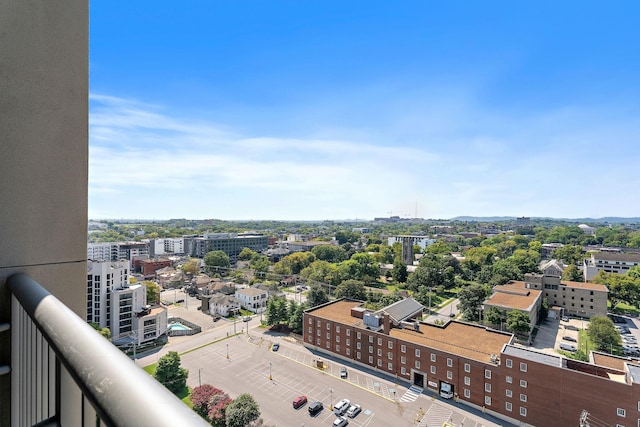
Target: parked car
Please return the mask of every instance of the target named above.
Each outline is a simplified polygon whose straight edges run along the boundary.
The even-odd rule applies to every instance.
[[[303,395],[304,396],[300,396],[293,400],[292,405],[294,409],[298,409],[307,403],[307,397]]]
[[[348,421],[345,417],[339,416],[334,420],[333,425],[333,427],[344,427],[344,426],[348,425]]]
[[[565,316],[560,319],[564,322],[568,322],[569,320],[569,318]]]
[[[341,415],[343,414],[349,409],[350,405],[350,401],[347,399],[341,399],[334,407],[334,413],[337,415]]]
[[[323,407],[323,403],[319,401],[317,401],[309,405],[308,410],[309,414],[312,416],[316,415],[318,412],[322,411]]]
[[[277,343],[274,343],[272,347],[272,351],[274,351],[274,352],[279,350],[279,343],[275,342]]]
[[[340,372],[340,377],[343,378],[343,379],[348,377],[348,373],[346,368],[345,367],[341,367]]]
[[[354,404],[348,409],[347,414],[348,417],[353,418],[357,416],[361,411],[361,406],[358,404]]]
[[[562,350],[572,352],[576,352],[577,350],[576,346],[570,344],[564,343],[560,343],[559,348]]]
[[[578,340],[570,336],[563,336],[562,339],[566,341],[574,342],[578,342],[576,341]]]
[[[244,316],[243,321],[245,322],[249,322],[251,320],[251,316]]]

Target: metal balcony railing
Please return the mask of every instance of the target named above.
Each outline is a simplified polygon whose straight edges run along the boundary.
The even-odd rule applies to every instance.
[[[2,328],[11,332],[11,367],[0,368],[0,375],[11,375],[11,427],[34,426],[133,426],[137,427],[146,426],[205,426],[210,425],[145,372],[55,297],[27,275],[19,273],[8,278],[6,284],[12,295],[11,324]]]

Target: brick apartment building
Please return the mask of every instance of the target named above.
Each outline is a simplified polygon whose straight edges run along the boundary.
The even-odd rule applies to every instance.
[[[385,374],[426,389],[432,393],[447,396],[518,425],[547,426],[562,426],[579,425],[580,416],[586,411],[589,419],[599,420],[601,425],[624,426],[638,425],[640,421],[640,366],[629,360],[592,351],[590,363],[571,360],[557,354],[549,354],[514,345],[512,334],[457,321],[450,321],[441,326],[414,321],[421,317],[421,310],[416,308],[416,302],[409,298],[377,312],[364,309],[362,302],[343,299],[307,310],[303,318],[303,343],[311,349],[330,354],[350,363],[374,368]]]
[[[141,273],[145,278],[151,278],[155,277],[155,273],[160,269],[173,266],[173,262],[167,258],[157,258],[153,259],[136,259],[132,262],[132,266],[135,272]]]

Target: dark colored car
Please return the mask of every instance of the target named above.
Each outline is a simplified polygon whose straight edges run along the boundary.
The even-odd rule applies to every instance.
[[[566,341],[574,342],[578,342],[577,341],[575,338],[568,336],[563,336],[562,339]]]
[[[305,396],[300,396],[293,400],[292,404],[294,409],[297,409],[307,403],[307,397]]]
[[[323,410],[323,403],[319,401],[317,401],[309,405],[308,410],[309,414],[313,416],[314,415]]]

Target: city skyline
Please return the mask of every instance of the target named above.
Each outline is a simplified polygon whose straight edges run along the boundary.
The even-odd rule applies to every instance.
[[[442,218],[461,216],[522,216],[568,218],[638,217],[640,200],[633,197],[640,182],[635,171],[640,148],[638,56],[633,53],[639,34],[632,17],[637,6],[629,1],[604,9],[582,2],[579,12],[569,5],[536,2],[530,5],[441,5],[413,1],[394,7],[384,2],[368,2],[366,11],[357,4],[273,2],[267,3],[192,2],[188,7],[172,2],[92,4],[90,43],[90,145],[89,218],[191,218],[304,220],[371,218],[388,216]]]

